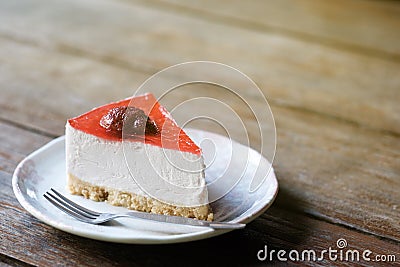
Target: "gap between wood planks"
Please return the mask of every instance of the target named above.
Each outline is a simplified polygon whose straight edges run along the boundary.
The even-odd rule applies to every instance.
[[[150,76],[159,71],[160,70],[152,66],[143,66],[143,64],[136,64],[113,57],[97,55],[85,50],[65,44],[59,44],[54,50],[59,53],[67,55],[89,59],[103,64],[119,68],[126,70],[127,69],[137,72],[147,74]],[[400,137],[400,133],[394,131],[371,127],[363,124],[354,120],[348,119],[338,116],[300,106],[296,106],[279,102],[269,98],[268,101],[272,108],[275,106],[297,111],[306,114],[313,114],[323,118],[327,118],[363,129],[399,138]],[[0,33],[0,39],[4,39],[25,45],[42,49],[46,46],[36,41],[5,33]],[[54,138],[58,136],[44,131],[40,134]],[[20,127],[26,127],[32,131],[43,131],[41,130],[36,128],[20,125]],[[0,116],[0,120],[5,121],[8,120]]]
[[[16,122],[12,120],[10,120],[0,116],[0,122],[7,124],[16,128],[17,128],[31,132],[37,134],[47,137],[52,138],[54,139],[60,136],[46,131],[45,130],[33,127]]]
[[[208,11],[186,6],[154,0],[134,0],[134,2],[143,6],[144,6],[175,13],[179,15],[184,15],[191,18],[196,18],[201,20],[212,21],[227,26],[243,28],[244,29],[259,32],[265,32],[300,40],[310,43],[316,43],[339,50],[343,50],[351,53],[365,55],[390,61],[400,63],[400,55],[386,51],[363,46],[320,36],[297,31],[281,27],[263,24],[256,22],[247,20],[240,18],[227,15],[213,13]],[[128,4],[133,5],[132,1],[122,0],[117,0]]]
[[[5,267],[10,266],[14,266],[19,267],[19,266],[23,267],[34,266],[19,260],[10,256],[2,254],[0,254],[0,266]]]

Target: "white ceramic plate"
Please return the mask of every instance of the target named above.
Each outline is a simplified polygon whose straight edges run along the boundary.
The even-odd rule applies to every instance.
[[[18,200],[25,209],[38,219],[58,229],[84,237],[111,242],[145,244],[175,243],[202,239],[228,232],[230,230],[215,230],[210,228],[189,226],[122,218],[111,222],[106,225],[96,225],[86,224],[76,220],[57,209],[44,198],[43,194],[50,188],[54,188],[78,203],[90,209],[106,212],[124,212],[125,208],[115,207],[103,202],[95,202],[82,197],[69,195],[66,190],[65,147],[65,137],[60,137],[45,145],[25,158],[17,167],[13,176],[13,190]],[[264,212],[272,203],[278,191],[278,184],[273,170],[269,162],[257,152],[218,134],[191,129],[186,131],[194,141],[201,144],[206,162],[210,162],[210,166],[206,171],[206,180],[211,181],[220,176],[223,172],[241,176],[240,180],[230,192],[223,197],[211,203],[216,221],[227,221],[248,223]],[[209,194],[215,196],[224,185],[220,178],[218,182],[209,187]],[[206,139],[210,140],[218,146],[209,146],[210,142],[201,142]],[[237,169],[241,165],[246,168]],[[230,153],[232,157],[226,157]]]

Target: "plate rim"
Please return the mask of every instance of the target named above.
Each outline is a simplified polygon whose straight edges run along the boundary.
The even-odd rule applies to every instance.
[[[142,238],[129,236],[125,237],[112,237],[94,232],[88,232],[85,230],[79,230],[79,228],[74,228],[67,225],[61,221],[61,223],[44,214],[34,207],[26,198],[22,192],[18,182],[20,182],[19,175],[21,169],[28,161],[52,147],[59,144],[61,142],[65,142],[65,135],[63,135],[51,140],[28,155],[22,160],[18,164],[12,176],[12,187],[15,195],[18,201],[24,209],[36,218],[44,223],[62,231],[79,236],[96,240],[116,243],[135,244],[160,244],[179,243],[204,239],[224,234],[233,230],[218,230],[207,228],[203,231],[195,231],[195,232],[163,236],[158,236]],[[269,201],[260,208],[255,210],[239,221],[243,223],[248,223],[257,218],[269,208],[275,200],[279,190],[279,185],[273,168],[271,163],[271,168],[269,176],[272,178],[271,185],[275,187],[273,194]],[[217,133],[204,131],[196,129],[190,129],[192,130],[215,134]],[[246,146],[248,149],[255,150],[250,147]],[[256,151],[259,154],[265,158],[262,154]],[[235,142],[241,145],[241,144],[233,140]],[[40,202],[36,201],[42,206]]]

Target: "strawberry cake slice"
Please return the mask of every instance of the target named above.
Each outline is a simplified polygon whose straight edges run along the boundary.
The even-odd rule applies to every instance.
[[[160,214],[181,216],[203,220],[213,220],[213,215],[208,204],[208,194],[204,176],[204,163],[201,150],[175,122],[168,111],[157,101],[153,95],[149,94],[138,96],[107,104],[92,110],[75,118],[69,119],[66,125],[66,152],[67,184],[70,192],[97,201],[105,201],[113,205],[120,206],[135,210]]]

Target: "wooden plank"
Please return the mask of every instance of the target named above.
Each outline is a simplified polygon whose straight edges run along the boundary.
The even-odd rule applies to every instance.
[[[43,132],[55,136],[63,134],[66,119],[80,114],[96,106],[111,101],[124,98],[133,94],[133,88],[137,88],[148,76],[141,73],[123,70],[114,67],[101,64],[100,70],[92,60],[82,59],[77,60],[77,56],[70,56],[4,40],[0,44],[2,50],[1,54],[2,74],[0,78],[2,96],[0,100],[1,111],[0,116],[3,121],[10,122],[37,132]],[[42,58],[46,58],[45,63]]]
[[[40,147],[46,143],[51,139],[42,135],[32,133],[0,121],[0,163],[0,170],[11,173],[13,172],[15,168],[17,163],[22,160],[25,156],[34,150]]]
[[[237,231],[207,240],[180,244],[153,246],[131,245],[117,244],[95,241],[65,233],[42,223],[30,215],[20,207],[12,193],[10,182],[11,175],[0,170],[0,213],[1,217],[0,224],[1,239],[0,246],[0,253],[32,265],[49,266],[109,266],[122,265],[137,266],[160,265],[173,265],[178,266],[190,264],[195,266],[214,265],[231,265],[266,264],[257,260],[257,253],[267,245],[269,250],[297,250],[312,249],[319,253],[325,249],[336,248],[336,241],[340,238],[345,238],[348,243],[348,249],[363,251],[367,249],[373,251],[372,255],[383,254],[392,254],[398,256],[398,244],[383,240],[377,237],[360,233],[332,224],[310,218],[294,211],[302,208],[297,205],[291,210],[284,210],[274,207],[250,224],[243,230]],[[300,264],[307,266],[316,266],[322,264],[332,264],[328,257],[320,262],[307,261]],[[296,202],[296,199],[287,194],[279,196],[277,202],[288,199]],[[369,266],[369,262],[362,261],[353,263],[349,262],[350,266]],[[200,255],[204,260],[193,260],[194,255]],[[280,263],[275,256],[272,263]]]
[[[400,200],[398,193],[400,186],[400,143],[398,137],[384,135],[333,120],[328,120],[314,115],[273,107],[278,129],[278,146],[275,163],[275,168],[281,184],[301,201],[303,201],[307,212],[321,218],[326,217],[329,221],[342,224],[372,233],[379,233],[384,236],[400,240],[400,214],[398,210]]]
[[[300,251],[307,249],[312,249],[319,252],[330,247],[335,248],[336,242],[340,237],[347,240],[349,249],[362,251],[366,249],[370,250],[375,254],[390,254],[397,255],[399,245],[379,238],[361,233],[336,225],[313,219],[303,215],[303,202],[290,192],[283,189],[279,195],[273,208],[250,224],[242,231],[236,231],[226,235],[207,240],[183,244],[156,246],[124,245],[89,240],[62,232],[40,222],[25,211],[18,203],[12,192],[11,183],[11,174],[0,169],[0,231],[1,235],[0,250],[3,259],[7,259],[6,263],[15,266],[26,266],[18,262],[35,265],[68,266],[72,265],[99,266],[129,265],[134,266],[167,264],[184,265],[193,260],[193,254],[201,255],[216,264],[265,264],[257,260],[257,252],[267,245],[269,250],[273,249],[289,251],[294,249]],[[8,125],[0,125],[3,141],[12,141],[15,137],[29,141],[14,144],[16,151],[28,152],[35,148],[38,142],[42,142],[43,137]],[[317,266],[315,262],[310,261],[301,263],[306,266]],[[327,258],[318,264],[330,264],[331,260]],[[278,206],[284,206],[291,202],[290,209],[282,209]],[[191,262],[190,264],[204,266],[205,262]],[[368,266],[368,262],[357,263],[353,265]],[[273,258],[273,263],[279,263],[278,258]],[[11,258],[19,260],[12,263]],[[9,133],[12,129],[13,138]]]
[[[273,105],[278,131],[278,147],[275,166],[282,190],[288,191],[302,202],[306,212],[314,216],[400,241],[400,216],[397,210],[400,205],[397,195],[399,188],[399,143],[397,137],[359,127],[353,124],[301,110],[295,110]],[[0,45],[0,51],[5,51],[13,58],[14,54],[23,55],[25,62],[31,62],[46,56],[50,59],[41,63],[41,71],[36,72],[33,80],[29,75],[29,70],[19,67],[20,61],[0,59],[1,67],[6,70],[1,77],[0,85],[4,102],[0,105],[1,115],[6,114],[7,118],[23,125],[27,123],[46,132],[63,133],[65,121],[72,114],[76,115],[91,108],[93,104],[98,104],[130,95],[125,90],[109,92],[107,86],[118,80],[114,79],[115,75],[122,77],[139,77],[143,74],[99,64],[98,62],[49,51],[4,40]],[[38,97],[32,102],[26,95],[32,91],[49,97]],[[85,82],[88,77],[101,77],[102,82],[97,83]],[[251,120],[248,131],[252,132],[258,126]],[[68,71],[72,66],[85,66]],[[238,109],[238,113],[245,116],[245,111]],[[79,74],[82,80],[71,78]],[[194,96],[190,92],[184,96],[188,98]],[[53,116],[51,120],[47,118],[49,111]],[[257,147],[257,140],[253,140],[253,145]],[[120,85],[127,81],[121,78]],[[8,87],[8,81],[12,82],[12,87]],[[166,105],[173,103],[166,99]],[[256,101],[255,109],[259,109],[258,105]],[[2,49],[9,46],[13,49]],[[79,91],[84,87],[86,92]],[[182,101],[183,97],[175,100]],[[293,205],[288,201],[287,206]],[[81,69],[91,70],[86,72]]]
[[[205,19],[235,25],[235,26],[290,36],[313,42],[318,42],[343,49],[398,61],[400,60],[400,34],[398,30],[400,26],[400,4],[395,1],[373,1],[341,0],[337,1],[303,0],[299,1],[287,0],[280,1],[268,0],[260,0],[249,2],[236,0],[232,1],[225,0],[219,1],[208,0],[204,1],[158,0],[150,1],[152,6],[164,8],[182,14],[201,17]],[[142,3],[149,4],[149,1],[138,1]]]
[[[33,2],[27,1],[6,1],[1,3],[0,14],[0,33],[3,37],[33,44],[44,48],[87,58],[119,67],[128,69],[133,72],[137,70],[151,72],[173,64],[191,60],[213,60],[229,64],[243,71],[256,81],[270,101],[278,105],[311,111],[351,122],[367,128],[382,130],[395,135],[400,133],[399,101],[400,64],[336,49],[279,35],[241,29],[227,25],[221,25],[199,18],[183,17],[167,11],[151,8],[137,4],[130,4],[107,1],[49,1]],[[27,68],[35,69],[36,65],[31,64]],[[113,81],[118,82],[118,75]]]

